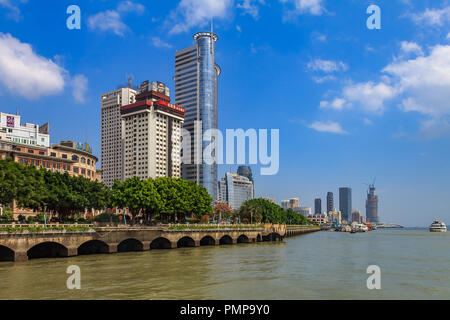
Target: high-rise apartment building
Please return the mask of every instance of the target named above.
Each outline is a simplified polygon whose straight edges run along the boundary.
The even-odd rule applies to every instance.
[[[217,175],[217,162],[210,164],[200,161],[204,149],[211,143],[203,140],[203,134],[206,130],[218,128],[218,77],[220,74],[220,68],[215,62],[215,44],[218,39],[217,35],[212,32],[199,32],[194,35],[195,45],[175,52],[175,103],[180,106],[186,109],[185,121],[183,126],[190,134],[191,142],[188,148],[184,143],[183,153],[182,178],[187,180],[192,181],[205,187],[213,199],[217,199],[218,178]],[[201,129],[196,136],[195,123],[201,121]]]
[[[328,192],[327,195],[327,213],[331,211],[334,211],[334,199],[333,194],[332,192]]]
[[[185,113],[184,108],[171,104],[169,89],[162,82],[152,82],[144,81],[139,88],[135,97],[136,102],[120,108],[122,122],[123,154],[123,179],[137,176],[143,179],[162,177],[172,177],[177,178],[181,177],[181,129]]]
[[[377,223],[379,222],[378,211],[378,197],[375,193],[375,187],[373,184],[369,186],[369,190],[367,194],[366,207],[366,221],[369,222],[373,223]]]
[[[315,201],[315,211],[314,209],[315,214],[321,214],[322,212],[322,203],[320,198],[316,198]]]
[[[103,174],[102,178],[104,183],[111,187],[115,179],[122,181],[123,180],[122,155],[122,133],[120,107],[131,104],[135,102],[136,91],[130,88],[121,88],[116,90],[102,94],[101,97],[101,167]]]
[[[240,208],[244,202],[253,198],[254,190],[253,182],[248,179],[248,178],[238,174],[230,173],[226,173],[224,178],[219,181],[219,190],[218,201],[226,203],[232,208],[230,209],[236,210]]]
[[[346,187],[343,187],[339,188],[339,210],[341,211],[342,215],[342,220],[346,221],[349,223],[353,222],[352,221],[352,192],[351,188]]]

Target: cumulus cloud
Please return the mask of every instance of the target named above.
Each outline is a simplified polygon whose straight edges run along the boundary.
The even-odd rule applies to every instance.
[[[210,24],[211,18],[225,19],[231,12],[233,4],[233,0],[181,0],[177,7],[170,15],[170,22],[166,22],[171,34],[176,34],[189,31],[192,27],[204,27]],[[176,24],[172,24],[174,20]]]
[[[416,24],[441,26],[445,23],[450,22],[450,6],[440,9],[429,9],[427,8],[424,12],[415,14],[412,14],[411,17]]]
[[[88,18],[88,25],[89,29],[103,32],[110,31],[119,36],[124,36],[129,29],[129,28],[122,20],[124,15],[128,13],[133,13],[140,14],[144,12],[145,8],[143,5],[129,1],[121,1],[118,5],[116,10],[109,10],[98,13]]]
[[[308,127],[312,129],[320,132],[324,132],[338,134],[348,134],[348,132],[343,129],[339,123],[330,121],[326,122],[321,121],[317,121],[308,125]]]
[[[404,111],[416,111],[427,114],[439,116],[445,114],[450,114],[450,104],[447,102],[450,101],[450,46],[437,45],[431,49],[431,53],[427,56],[409,60],[395,62],[385,67],[383,71],[391,75],[399,88],[399,92],[402,93],[403,99],[402,104]]]
[[[424,116],[420,131],[423,135],[429,131],[429,137],[438,135],[450,128],[450,45],[437,45],[430,48],[428,55],[419,56],[413,59],[397,59],[382,69],[384,76],[382,81],[351,84],[343,88],[340,96],[331,101],[322,101],[319,107],[340,110],[347,108],[355,108],[369,112],[381,114],[385,109],[388,101],[398,98],[400,108],[405,112],[418,112]]]
[[[42,96],[51,95],[61,92],[64,88],[67,71],[58,65],[50,59],[41,56],[34,52],[30,44],[24,43],[10,34],[6,34],[0,33],[0,81],[12,94],[16,94],[24,97],[28,99],[36,99]]]
[[[72,85],[72,94],[75,100],[80,103],[84,103],[85,101],[85,94],[87,90],[88,86],[88,78],[83,75],[80,74],[73,77],[72,80],[71,87]]]

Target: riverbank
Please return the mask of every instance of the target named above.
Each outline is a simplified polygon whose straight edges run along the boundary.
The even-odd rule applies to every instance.
[[[29,259],[67,257],[81,255],[113,253],[135,251],[145,251],[153,249],[172,249],[177,248],[222,245],[245,243],[252,243],[268,241],[282,241],[284,237],[288,237],[321,230],[316,226],[290,226],[275,224],[266,224],[264,225],[249,225],[211,226],[175,225],[173,230],[172,226],[152,227],[134,226],[122,227],[105,227],[75,231],[70,231],[50,228],[42,230],[38,228],[33,233],[29,229],[23,230],[21,226],[18,232],[0,232],[0,261],[25,261]]]

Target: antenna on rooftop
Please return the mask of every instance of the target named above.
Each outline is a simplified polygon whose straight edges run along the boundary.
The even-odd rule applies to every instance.
[[[128,88],[132,88],[132,79],[134,79],[130,76],[127,77],[127,82]]]

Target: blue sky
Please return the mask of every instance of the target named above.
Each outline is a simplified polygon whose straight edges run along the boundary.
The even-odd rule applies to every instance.
[[[276,176],[260,176],[255,166],[256,195],[284,199],[298,196],[302,205],[313,206],[314,198],[321,197],[324,203],[327,191],[333,191],[337,200],[339,186],[350,186],[353,190],[353,207],[364,213],[365,185],[376,177],[377,192],[380,198],[379,215],[383,221],[400,223],[410,226],[427,226],[435,216],[450,222],[450,171],[448,167],[450,127],[450,1],[380,0],[375,1],[347,0],[234,0],[126,1],[78,0],[74,1],[0,0],[0,111],[15,113],[17,108],[25,121],[39,124],[50,121],[52,143],[67,139],[90,142],[98,156],[100,147],[100,95],[126,82],[127,76],[133,76],[135,83],[146,80],[166,82],[173,91],[174,51],[193,44],[192,33],[209,28],[210,17],[214,15],[214,29],[219,36],[216,58],[222,69],[219,85],[219,125],[221,129],[231,128],[280,129],[280,170]],[[66,9],[71,3],[81,7],[81,30],[68,30]],[[366,9],[371,3],[381,7],[381,30],[368,30]],[[223,165],[219,177],[230,167]]]

